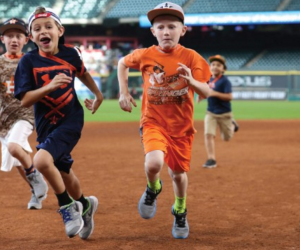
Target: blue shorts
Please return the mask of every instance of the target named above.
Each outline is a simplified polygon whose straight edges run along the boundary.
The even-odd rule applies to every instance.
[[[81,132],[68,129],[64,128],[60,128],[58,127],[50,133],[44,141],[38,142],[41,143],[37,146],[37,150],[42,149],[48,151],[52,156],[54,160],[54,164],[58,170],[68,173],[70,172],[70,169],[73,163],[73,160],[70,153],[78,142],[81,136]]]

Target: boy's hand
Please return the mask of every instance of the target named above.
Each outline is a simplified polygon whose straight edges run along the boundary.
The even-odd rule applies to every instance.
[[[103,101],[103,97],[101,94],[101,98],[91,99],[86,99],[85,98],[84,103],[87,109],[92,111],[92,115],[93,114],[96,112]]]
[[[137,107],[136,103],[132,96],[129,94],[120,94],[119,100],[119,104],[122,110],[129,112],[133,111],[132,110],[131,102],[135,107]]]
[[[177,71],[180,73],[179,76],[187,80],[188,81],[188,85],[193,79],[194,81],[193,75],[192,77],[191,69],[189,68],[185,65],[181,63],[179,63],[177,64],[181,66],[177,68]]]
[[[51,92],[54,91],[59,88],[63,88],[64,85],[69,84],[72,82],[72,77],[70,77],[65,74],[61,73],[61,74],[56,75],[48,85],[48,89],[49,88]]]
[[[204,98],[199,95],[197,97],[197,103],[200,103]]]

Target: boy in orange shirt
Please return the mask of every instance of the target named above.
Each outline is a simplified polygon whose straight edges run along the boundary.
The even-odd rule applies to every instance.
[[[172,233],[175,238],[188,238],[189,228],[187,220],[186,197],[188,182],[187,173],[190,169],[191,151],[195,130],[193,123],[194,91],[205,99],[209,93],[209,88],[207,84],[211,75],[208,63],[198,54],[194,50],[188,49],[178,44],[180,37],[185,35],[187,28],[184,24],[184,12],[180,6],[170,2],[165,2],[157,6],[146,14],[152,25],[151,32],[157,38],[158,46],[154,45],[148,48],[138,49],[119,60],[118,75],[120,90],[119,105],[125,111],[131,112],[132,105],[137,106],[128,89],[128,72],[130,67],[141,71],[144,82],[144,87],[142,103],[142,114],[140,124],[141,135],[145,156],[145,170],[148,183],[146,189],[139,202],[138,209],[142,218],[149,219],[155,215],[156,209],[156,200],[162,189],[162,183],[160,175],[164,162],[168,165],[173,184],[175,195],[175,202],[171,209],[174,219]],[[164,76],[160,78],[164,82],[158,82],[154,74],[156,68],[163,68]]]

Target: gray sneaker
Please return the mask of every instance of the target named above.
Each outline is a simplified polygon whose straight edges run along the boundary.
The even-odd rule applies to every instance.
[[[63,221],[65,225],[65,231],[68,237],[71,238],[78,234],[82,229],[84,225],[84,222],[82,218],[82,213],[83,207],[81,203],[77,201],[73,201],[72,203],[61,207],[60,208],[58,212],[60,213],[63,219]]]
[[[31,198],[28,204],[28,209],[41,209],[42,207],[42,202],[41,202],[42,200],[37,198],[35,195],[33,190],[31,190],[32,193]]]
[[[36,197],[40,199],[46,196],[46,195],[48,191],[48,186],[41,173],[36,169],[32,173],[26,176],[26,177],[29,182],[31,186],[34,191]]]
[[[84,226],[82,230],[79,232],[79,236],[80,238],[85,240],[89,238],[89,236],[93,233],[94,227],[94,221],[93,217],[97,210],[98,206],[98,200],[96,197],[92,196],[86,198],[88,201],[89,202],[89,206],[83,214],[82,217],[84,222]]]
[[[139,213],[141,217],[145,219],[149,219],[153,217],[155,215],[156,211],[156,201],[157,197],[160,193],[162,190],[162,183],[160,180],[161,185],[161,189],[156,193],[149,188],[147,184],[147,186],[145,191],[139,201],[138,208]]]
[[[176,213],[173,205],[172,209],[172,213],[174,217],[174,221],[172,230],[172,234],[174,238],[179,239],[184,239],[188,237],[189,233],[189,227],[187,219],[187,211],[186,209],[184,213]]]

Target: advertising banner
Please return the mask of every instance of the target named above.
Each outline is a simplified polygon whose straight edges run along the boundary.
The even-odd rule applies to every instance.
[[[233,90],[233,99],[262,100],[283,100],[287,99],[288,89],[288,75],[278,76],[256,75],[229,75],[228,78],[232,84]]]

